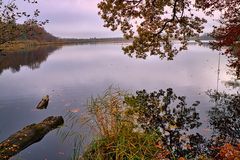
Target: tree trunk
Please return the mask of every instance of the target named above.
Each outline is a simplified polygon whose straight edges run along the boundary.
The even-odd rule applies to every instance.
[[[19,131],[12,135],[8,138],[2,142],[0,144],[0,160],[7,160],[11,157],[15,155],[29,146],[41,140],[47,133],[56,128],[64,123],[64,121],[62,117],[61,116],[57,117],[54,117],[52,116],[47,118],[40,123],[36,124],[32,124],[23,128],[23,129]]]

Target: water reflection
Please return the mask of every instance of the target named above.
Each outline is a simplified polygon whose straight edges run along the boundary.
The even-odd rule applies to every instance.
[[[239,88],[240,86],[240,81],[235,79],[236,80],[232,80],[226,81],[224,82],[226,87],[231,87],[233,89]]]
[[[234,146],[238,146],[240,142],[240,93],[233,93],[219,92],[215,90],[208,90],[206,93],[213,105],[208,111],[208,121],[211,129],[208,136],[201,135],[201,133],[197,132],[197,128],[204,124],[200,123],[199,111],[197,109],[200,103],[198,100],[189,107],[187,104],[187,97],[183,96],[178,96],[172,91],[174,90],[170,88],[165,91],[161,90],[148,93],[146,90],[137,91],[135,95],[126,98],[125,102],[133,108],[130,113],[137,113],[137,124],[146,132],[150,132],[157,131],[159,134],[163,143],[161,144],[171,152],[167,158],[174,159],[177,157],[187,157],[190,159],[194,159],[199,156],[204,154],[210,157],[216,157],[219,152],[219,148],[227,144]]]
[[[48,56],[54,52],[56,50],[61,48],[62,47],[54,46],[47,46],[45,47],[38,47],[33,50],[19,52],[6,54],[6,56],[0,56],[0,75],[4,70],[11,69],[12,73],[19,72],[22,66],[27,66],[32,70],[40,68],[40,64],[45,61],[47,60]]]
[[[214,106],[210,109],[208,113],[209,117],[209,122],[214,132],[212,136],[212,141],[216,141],[215,142],[216,145],[220,145],[223,143],[227,143],[236,144],[240,143],[240,95],[239,93],[233,94],[228,94],[224,92],[210,91],[207,92],[208,96],[209,94],[210,99],[214,104]],[[223,142],[221,143],[218,142]]]
[[[193,158],[201,153],[201,144],[205,142],[203,136],[198,133],[194,133],[197,128],[201,126],[200,118],[196,108],[200,103],[198,100],[191,105],[187,105],[187,100],[185,96],[177,96],[174,92],[172,88],[168,88],[166,91],[162,90],[156,91],[149,93],[145,90],[137,91],[135,96],[126,97],[125,100],[128,105],[132,107],[130,110],[131,116],[136,114],[138,124],[144,131],[148,132],[152,132],[156,131],[160,136],[163,143],[162,145],[169,149],[172,153],[169,158],[174,159],[174,157],[185,157],[187,154],[189,158]]]
[[[188,99],[188,104],[192,104],[192,100],[197,100],[201,101],[197,110],[201,119],[204,119],[202,126],[206,129],[206,124],[205,119],[210,106],[209,97],[205,95],[205,91],[216,86],[216,81],[218,61],[218,52],[213,51],[205,47],[193,46],[189,46],[189,50],[185,51],[177,56],[174,61],[162,61],[155,57],[150,57],[146,60],[142,60],[130,59],[122,53],[121,44],[104,44],[100,45],[89,45],[67,46],[48,57],[51,53],[45,53],[44,55],[36,54],[31,55],[43,56],[42,61],[46,60],[38,69],[32,70],[22,66],[28,66],[24,60],[29,58],[23,54],[17,53],[23,55],[21,63],[17,65],[22,69],[19,72],[14,74],[6,70],[15,66],[11,61],[14,57],[8,60],[12,65],[3,65],[3,59],[8,57],[0,57],[1,72],[3,72],[0,76],[0,127],[1,129],[0,140],[4,139],[22,127],[33,122],[37,122],[50,115],[64,115],[66,110],[78,111],[72,109],[79,108],[79,114],[83,114],[86,109],[85,104],[88,98],[102,93],[108,87],[113,84],[132,93],[137,90],[144,88],[151,91],[161,88],[165,89],[171,86],[178,95],[185,95]],[[32,146],[21,153],[23,159],[28,159],[41,160],[45,158],[63,160],[68,159],[69,155],[72,151],[72,143],[62,144],[54,132],[53,132],[40,142]],[[45,111],[35,111],[34,106],[38,103],[40,98],[46,94],[50,94],[50,107]],[[231,80],[231,76],[226,74],[227,70],[225,56],[221,55],[221,62],[220,66],[221,70],[220,77],[220,81],[226,81]],[[219,83],[219,90],[226,90],[226,86]],[[195,130],[203,135],[208,133],[202,132],[202,127]],[[56,154],[60,152],[66,154]],[[35,57],[31,59],[35,60]]]
[[[239,57],[229,58],[229,67],[233,69],[234,72],[233,73],[236,77],[236,79],[240,80],[240,55],[237,56]]]
[[[236,47],[236,49],[232,51],[227,55],[228,59],[228,63],[229,61],[228,65],[230,69],[229,72],[233,74],[236,78],[238,80],[240,80],[240,48],[238,47]]]
[[[127,117],[137,126],[136,131],[148,133],[158,133],[161,140],[157,145],[164,146],[160,148],[169,151],[170,151],[166,158],[174,159],[177,157],[188,157],[188,159],[194,159],[202,155],[206,155],[209,157],[216,157],[219,153],[219,147],[229,144],[236,146],[240,143],[240,98],[240,94],[228,94],[224,92],[220,92],[209,90],[207,93],[213,106],[208,112],[208,116],[210,128],[212,129],[208,136],[201,135],[196,129],[202,125],[200,121],[199,112],[197,109],[200,103],[198,100],[191,105],[187,105],[187,97],[183,96],[177,96],[170,87],[167,91],[162,90],[150,92],[150,93],[145,90],[137,91],[135,95],[129,94],[119,99],[124,99],[123,104],[128,104],[127,105]],[[70,113],[68,119],[73,122],[72,126],[76,125],[76,120],[80,123],[80,119],[74,118],[74,113]],[[63,134],[65,139],[69,134],[70,135],[68,130],[67,134]],[[125,121],[127,119],[121,118]],[[69,129],[72,130],[74,126]],[[85,116],[81,116],[82,119]],[[118,117],[120,121],[122,119]],[[97,129],[93,130],[96,132]]]

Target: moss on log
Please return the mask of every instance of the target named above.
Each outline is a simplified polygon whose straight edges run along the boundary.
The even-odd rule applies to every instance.
[[[56,128],[64,123],[64,121],[62,117],[61,116],[57,117],[54,117],[52,116],[47,118],[41,122],[37,124],[32,124],[23,128],[23,129],[10,136],[10,137],[0,143],[0,160],[6,160],[15,155],[29,146],[35,143],[40,141],[47,133]]]

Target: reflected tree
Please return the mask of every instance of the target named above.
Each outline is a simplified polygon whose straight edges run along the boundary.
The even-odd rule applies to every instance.
[[[32,50],[19,52],[15,53],[8,54],[7,56],[1,57],[0,58],[0,74],[5,70],[10,69],[14,73],[20,71],[21,67],[26,66],[33,70],[39,68],[41,63],[47,60],[48,57],[51,53],[60,48],[59,46],[49,46],[47,47],[42,47],[36,48]]]
[[[211,100],[215,105],[216,106],[212,107],[208,113],[209,117],[209,121],[212,129],[213,129],[214,133],[212,137],[212,142],[214,142],[216,146],[217,145],[221,145],[224,143],[236,144],[240,143],[240,95],[239,93],[233,94],[228,94],[224,92],[219,92],[210,90],[207,93]]]
[[[129,96],[125,97],[125,101],[131,108],[128,114],[137,116],[137,122],[136,124],[146,132],[156,132],[162,137],[163,145],[173,152],[172,156],[183,157],[187,155],[190,157],[196,157],[196,155],[200,154],[201,150],[200,144],[205,142],[203,138],[199,133],[194,134],[190,134],[190,131],[199,127],[202,124],[198,121],[200,120],[199,113],[196,112],[196,108],[201,102],[197,101],[190,107],[188,107],[186,101],[186,97],[182,96],[177,96],[170,87],[167,91],[161,90],[155,92],[147,93],[146,90],[138,91],[136,92],[136,96]]]
[[[238,80],[230,81],[232,80],[228,81],[224,81],[225,86],[227,87],[231,87],[232,89],[239,88],[240,86],[240,82]]]
[[[145,132],[157,132],[161,138],[163,146],[164,146],[173,153],[168,157],[174,160],[174,156],[179,157],[185,157],[192,159],[204,154],[210,157],[218,156],[220,152],[229,151],[225,146],[237,146],[240,142],[240,93],[232,94],[228,94],[224,92],[220,93],[216,91],[208,91],[207,94],[210,98],[211,102],[214,102],[215,106],[208,111],[209,121],[212,131],[211,136],[209,139],[203,136],[198,133],[194,134],[194,129],[196,130],[201,124],[199,121],[200,117],[195,108],[201,103],[197,101],[189,107],[186,102],[186,97],[182,96],[177,96],[172,89],[167,89],[166,91],[162,90],[156,92],[147,93],[146,90],[137,91],[135,96],[129,96],[125,97],[125,103],[132,107],[128,114],[135,116],[137,120],[136,125]]]
[[[233,75],[237,78],[235,79],[240,80],[240,46],[234,46],[236,47],[231,47],[232,49],[228,55],[227,53],[228,59],[228,63],[229,61],[228,66],[231,67],[229,68],[233,70]]]

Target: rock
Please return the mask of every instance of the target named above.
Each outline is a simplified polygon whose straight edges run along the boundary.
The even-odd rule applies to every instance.
[[[36,108],[39,109],[47,109],[47,108],[49,101],[49,95],[47,95],[42,98],[42,99],[38,104]]]

